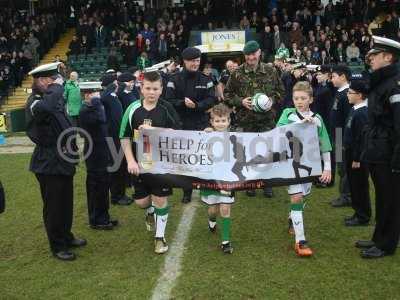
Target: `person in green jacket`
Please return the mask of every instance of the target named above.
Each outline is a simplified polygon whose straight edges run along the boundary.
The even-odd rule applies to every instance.
[[[151,66],[150,59],[149,61],[147,52],[143,51],[139,57],[137,59],[136,65],[139,70],[144,70],[146,68]]]
[[[67,113],[71,120],[73,126],[77,128],[79,121],[79,113],[82,105],[82,101],[79,84],[78,83],[78,73],[74,71],[70,73],[70,79],[66,82],[64,90],[64,98],[66,102],[67,106]]]

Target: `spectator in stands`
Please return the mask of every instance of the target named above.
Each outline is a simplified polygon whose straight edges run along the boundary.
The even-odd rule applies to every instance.
[[[105,46],[105,42],[107,34],[106,29],[102,23],[98,21],[96,22],[95,37],[96,48],[99,49]]]
[[[364,57],[371,48],[371,39],[369,35],[365,35],[362,37],[362,41],[360,47],[360,52],[362,57]]]
[[[312,51],[309,49],[307,49],[305,53],[305,55],[304,60],[306,64],[313,64],[313,62]]]
[[[33,50],[31,45],[27,39],[26,39],[22,47],[22,50],[26,59],[28,63],[29,68],[31,69],[33,66]]]
[[[64,98],[66,102],[67,109],[67,113],[74,127],[77,127],[79,123],[79,112],[81,108],[82,104],[82,100],[79,87],[78,80],[78,73],[74,71],[70,73],[70,76],[65,85],[64,90]]]
[[[80,43],[76,35],[74,35],[71,42],[70,41],[69,48],[69,52],[67,53],[68,57],[70,55],[75,55],[75,56],[79,55],[81,51],[80,47]]]
[[[148,23],[144,23],[143,25],[143,29],[140,33],[140,34],[143,38],[144,40],[149,39],[151,41],[153,41],[155,36],[154,37],[154,33],[151,29],[150,31],[149,25]]]
[[[119,60],[118,59],[117,54],[115,49],[111,49],[107,61],[107,69],[119,70],[120,66]]]
[[[137,51],[135,46],[134,41],[132,41],[124,40],[124,41],[121,47],[121,52],[123,60],[123,63],[127,65],[128,67],[132,66],[136,63],[137,57]]]
[[[284,33],[281,33],[278,25],[274,25],[274,46],[275,52],[280,47],[282,43],[285,43],[286,39],[284,35]]]
[[[207,76],[211,79],[215,87],[216,86],[218,85],[218,73],[215,72],[218,72],[214,69],[213,68],[211,63],[207,63],[205,64],[204,64],[202,73]]]
[[[149,61],[148,55],[144,50],[139,57],[137,59],[136,65],[139,70],[144,70],[146,68],[151,66],[150,59]]]
[[[114,47],[115,47],[119,46],[120,40],[119,38],[116,30],[112,30],[111,35],[109,39],[109,46]]]
[[[295,22],[293,24],[292,30],[289,34],[289,40],[291,44],[295,43],[299,46],[301,46],[303,43],[304,38],[303,35],[302,31],[300,28],[299,23]]]
[[[161,33],[156,43],[157,49],[157,54],[158,58],[157,61],[163,61],[167,59],[168,57],[168,43],[165,37],[165,33]]]
[[[245,30],[250,29],[250,22],[245,14],[240,21],[239,26],[239,27],[241,30]]]
[[[144,52],[148,53],[147,54],[148,60],[149,60],[151,65],[154,64],[155,64],[157,55],[157,50],[154,46],[154,44],[150,39],[146,39],[145,42]]]
[[[91,53],[91,46],[88,40],[86,35],[83,35],[81,39],[80,46],[80,52],[85,55],[85,59],[87,56],[87,55]]]
[[[387,38],[394,39],[396,38],[397,32],[399,29],[399,20],[394,18],[393,18],[392,14],[387,14],[386,17],[385,21],[382,24],[382,32]]]
[[[316,46],[313,48],[312,57],[311,63],[313,64],[317,64],[317,65],[321,64],[321,56],[318,46]]]
[[[179,57],[182,49],[178,43],[176,39],[175,34],[171,34],[170,37],[168,44],[168,56],[171,57]]]
[[[288,58],[290,57],[290,53],[288,48],[286,48],[285,43],[284,45],[283,41],[278,49],[277,48],[276,55],[281,57],[282,58]]]
[[[271,26],[267,25],[264,27],[264,31],[265,32],[261,33],[261,43],[260,43],[262,51],[263,51],[264,59],[265,62],[270,62],[273,60],[273,56],[275,51],[274,46],[274,36],[271,29]]]
[[[327,65],[332,63],[332,60],[330,56],[328,56],[326,50],[322,50],[321,52],[321,56],[320,59],[319,64],[323,65]]]
[[[335,54],[335,62],[338,63],[345,63],[346,61],[346,53],[343,47],[343,46],[342,42],[339,42],[336,49]]]
[[[140,53],[144,51],[145,43],[145,41],[142,34],[140,33],[139,33],[136,38],[136,44],[137,52]]]
[[[302,51],[299,49],[297,49],[294,54],[293,58],[296,59],[296,60],[301,62],[304,61],[304,56],[302,55]]]
[[[359,47],[356,46],[356,42],[355,41],[351,41],[353,42],[346,48],[346,57],[347,63],[354,62],[361,62],[360,54],[360,50]]]

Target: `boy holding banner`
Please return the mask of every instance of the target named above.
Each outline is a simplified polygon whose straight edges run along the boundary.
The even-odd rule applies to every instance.
[[[229,191],[201,190],[200,193],[202,201],[208,205],[208,225],[210,232],[214,233],[216,230],[218,212],[221,217],[221,237],[222,239],[221,248],[224,253],[231,254],[233,251],[230,241],[230,235],[231,221],[230,214],[231,206],[234,202],[233,192]],[[210,111],[210,122],[212,127],[207,128],[204,130],[208,132],[215,131],[228,131],[231,123],[230,115],[232,110],[222,103],[213,107]]]
[[[331,181],[331,168],[330,153],[332,149],[327,131],[321,116],[312,112],[310,108],[313,98],[313,90],[308,82],[303,81],[295,84],[293,88],[293,100],[295,108],[288,108],[284,110],[276,126],[282,126],[294,123],[310,122],[316,124],[318,128],[318,134],[323,160],[323,172],[320,181],[327,184]],[[303,220],[303,209],[304,207],[303,198],[309,194],[311,190],[312,183],[289,185],[288,192],[291,199],[291,208],[289,220],[289,232],[295,234],[295,251],[298,256],[305,257],[310,256],[314,253],[309,246],[305,238]],[[299,169],[305,169],[310,175],[311,170],[301,164],[302,150],[303,146],[298,138],[297,138],[289,131],[285,134],[289,141],[289,145],[292,153],[289,158],[293,158],[293,165],[295,172],[299,174]]]
[[[155,253],[162,254],[168,251],[168,246],[164,237],[168,216],[169,207],[167,197],[172,194],[172,188],[165,186],[154,186],[151,181],[147,179],[145,175],[139,175],[139,166],[135,158],[136,154],[136,148],[132,149],[132,141],[134,141],[134,131],[141,129],[148,129],[156,127],[167,128],[180,129],[181,125],[180,119],[171,104],[163,100],[159,99],[162,92],[162,83],[161,78],[158,72],[146,72],[143,81],[141,88],[143,98],[132,103],[125,112],[122,120],[120,133],[121,143],[128,165],[128,172],[133,175],[138,176],[134,184],[135,190],[134,198],[137,205],[146,210],[146,230],[153,231],[155,221]]]

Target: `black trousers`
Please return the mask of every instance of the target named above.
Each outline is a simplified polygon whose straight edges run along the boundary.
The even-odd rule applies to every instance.
[[[3,213],[5,210],[5,195],[3,187],[1,181],[0,182],[0,213]]]
[[[127,171],[127,163],[125,158],[123,158],[119,167],[117,171],[110,174],[109,178],[110,182],[109,187],[110,187],[111,199],[112,202],[116,202],[122,199],[126,194],[125,195],[127,184],[128,182],[130,177]]]
[[[53,175],[36,174],[36,177],[39,182],[41,194],[43,202],[43,219],[51,251],[56,252],[67,250],[74,237],[71,231],[73,216],[73,176]]]
[[[352,207],[355,211],[354,215],[362,221],[368,222],[371,217],[371,203],[369,193],[369,173],[367,165],[363,163],[360,164],[360,168],[354,170],[352,167],[351,151],[346,151],[346,165],[347,175],[349,180],[349,184],[351,195]]]
[[[397,247],[399,239],[400,231],[400,173],[393,173],[389,165],[383,164],[370,164],[369,166],[371,177],[375,186],[376,206],[376,224],[372,239],[372,240],[378,248],[385,251],[390,254],[394,253]]]
[[[105,172],[88,172],[86,180],[87,202],[89,220],[89,224],[94,225],[108,224],[110,220],[109,209],[109,175],[106,170]]]
[[[347,172],[346,163],[346,154],[344,150],[342,152],[342,161],[340,162],[336,162],[336,166],[338,171],[339,179],[339,188],[340,198],[350,200],[351,196],[349,181]]]

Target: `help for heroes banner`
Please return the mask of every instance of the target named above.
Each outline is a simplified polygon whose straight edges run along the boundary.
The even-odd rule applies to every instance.
[[[320,151],[316,125],[310,124],[293,124],[276,128],[271,131],[260,133],[226,132],[206,132],[159,129],[141,130],[137,142],[138,159],[142,174],[153,179],[154,184],[159,184],[177,187],[186,187],[229,190],[256,188],[261,188],[265,185],[285,185],[311,181],[322,173]]]

